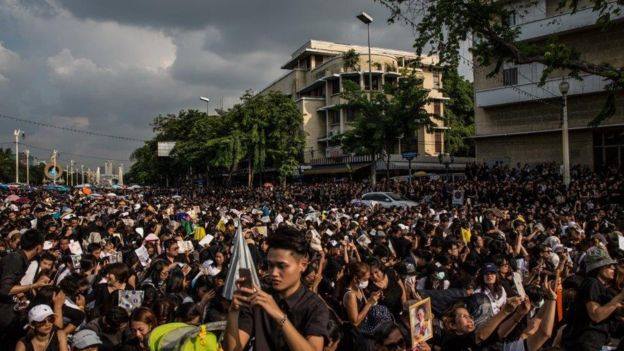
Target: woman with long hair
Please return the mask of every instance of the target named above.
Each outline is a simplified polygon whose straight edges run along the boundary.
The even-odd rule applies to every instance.
[[[482,293],[487,297],[491,305],[491,315],[496,315],[506,303],[507,299],[507,294],[501,283],[498,267],[492,263],[486,263],[482,269],[481,274],[481,279],[478,280],[477,285],[477,289],[475,289],[475,293]]]
[[[146,273],[146,277],[141,284],[141,289],[145,292],[144,294],[143,307],[153,307],[155,301],[164,296],[166,282],[169,275],[169,265],[163,260],[155,260],[150,266]]]
[[[381,296],[381,291],[374,292],[369,299],[365,298],[364,291],[368,286],[370,275],[370,269],[367,264],[360,262],[354,262],[349,267],[350,277],[347,289],[343,297],[343,304],[348,321],[357,327],[363,322],[372,306],[376,304]]]
[[[127,341],[121,349],[121,351],[144,351],[149,350],[148,343],[150,333],[159,323],[154,313],[148,308],[142,307],[134,310],[131,315],[129,328],[132,336],[130,340]]]

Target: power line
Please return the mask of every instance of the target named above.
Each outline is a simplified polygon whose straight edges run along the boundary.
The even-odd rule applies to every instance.
[[[43,127],[66,131],[94,136],[105,137],[114,139],[119,140],[131,141],[136,142],[146,142],[146,140],[135,138],[102,133],[98,132],[79,129],[68,127],[64,127],[42,122],[25,119],[7,115],[0,113],[0,118],[26,123],[38,126]]]
[[[57,149],[56,150],[58,154],[63,154],[89,159],[107,160],[121,162],[130,162],[130,159],[118,159],[93,155],[89,155],[69,152]],[[56,149],[51,149],[27,143],[19,142],[18,144],[21,146],[26,146],[32,149],[51,152]],[[0,145],[15,145],[15,142],[0,142]]]

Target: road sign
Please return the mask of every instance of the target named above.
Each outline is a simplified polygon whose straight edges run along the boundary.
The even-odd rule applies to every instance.
[[[419,154],[416,152],[406,152],[401,154],[404,159],[410,160],[416,157]]]

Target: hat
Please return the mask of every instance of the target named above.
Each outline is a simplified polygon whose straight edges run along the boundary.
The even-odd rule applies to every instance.
[[[589,272],[602,267],[614,264],[617,262],[611,258],[606,250],[597,246],[593,246],[587,250],[585,258],[586,272]]]
[[[157,241],[159,240],[158,236],[157,236],[153,233],[151,233],[147,235],[144,240],[147,241]]]
[[[45,304],[41,304],[34,306],[28,313],[28,319],[29,323],[36,322],[40,322],[44,321],[47,317],[54,315],[54,313],[51,308],[51,307]]]
[[[73,335],[73,347],[80,350],[88,348],[93,346],[102,345],[102,342],[97,334],[92,330],[84,329],[77,332]]]
[[[498,267],[493,263],[486,263],[483,267],[482,272],[484,273],[482,274],[493,273],[498,273]]]

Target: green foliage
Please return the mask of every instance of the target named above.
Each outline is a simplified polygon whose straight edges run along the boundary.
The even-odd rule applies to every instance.
[[[258,169],[261,173],[269,167],[276,169],[280,178],[284,180],[297,169],[305,141],[305,137],[302,128],[303,118],[294,101],[286,95],[276,92],[255,96],[247,91],[241,98],[240,103],[216,116],[211,116],[195,110],[182,111],[176,115],[159,116],[154,119],[153,125],[156,136],[134,152],[131,157],[134,162],[127,177],[129,181],[145,184],[165,184],[168,179],[171,186],[183,181],[191,170],[195,173],[209,173],[212,169],[229,174],[228,180],[242,162],[247,162],[251,180]],[[158,158],[156,154],[157,141],[176,141],[176,146],[169,158]]]
[[[543,85],[548,77],[556,70],[564,70],[570,78],[579,78],[581,73],[592,74],[606,78],[610,82],[604,108],[591,124],[597,125],[614,114],[616,110],[613,92],[624,90],[624,67],[619,67],[607,62],[598,63],[586,61],[577,50],[563,43],[554,36],[545,42],[518,42],[520,30],[507,20],[512,15],[521,15],[527,12],[528,7],[534,5],[535,1],[516,3],[512,6],[505,1],[459,0],[376,0],[391,10],[389,22],[403,22],[412,28],[416,34],[414,45],[418,54],[428,53],[438,55],[440,59],[440,64],[456,67],[462,58],[460,52],[460,44],[468,40],[474,43],[471,50],[473,58],[480,66],[495,66],[489,75],[498,73],[506,61],[518,64],[540,63],[546,66],[539,83]],[[589,0],[593,11],[599,14],[597,23],[603,30],[613,25],[612,16],[620,14],[620,10],[613,1],[603,0]],[[576,11],[580,0],[560,0],[559,7]]]
[[[359,61],[360,55],[353,49],[349,50],[343,54],[343,65],[345,69],[351,69],[354,71],[359,71],[360,67],[359,65]]]
[[[384,152],[389,156],[398,137],[405,135],[413,135],[419,127],[434,127],[432,115],[424,109],[429,100],[428,96],[429,91],[422,87],[422,79],[409,75],[399,80],[396,85],[386,84],[383,91],[372,91],[368,93],[363,92],[358,85],[350,81],[344,81],[344,91],[341,95],[347,102],[336,107],[352,110],[355,114],[353,128],[339,136],[344,150],[358,154],[370,155],[375,163],[378,156]],[[372,181],[375,182],[374,172],[371,172]]]
[[[0,182],[5,183],[11,183],[15,181],[15,156],[11,148],[0,149]],[[29,164],[29,176],[30,184],[34,185],[38,185],[42,184],[43,178],[43,172],[44,166],[40,164]],[[26,183],[26,166],[20,163],[19,174],[20,183]]]
[[[474,157],[474,141],[468,138],[475,135],[474,117],[474,96],[472,83],[460,76],[455,68],[447,68],[443,74],[443,93],[449,99],[445,105],[444,114],[446,126],[450,128],[446,133],[446,151],[453,155],[460,156]]]

